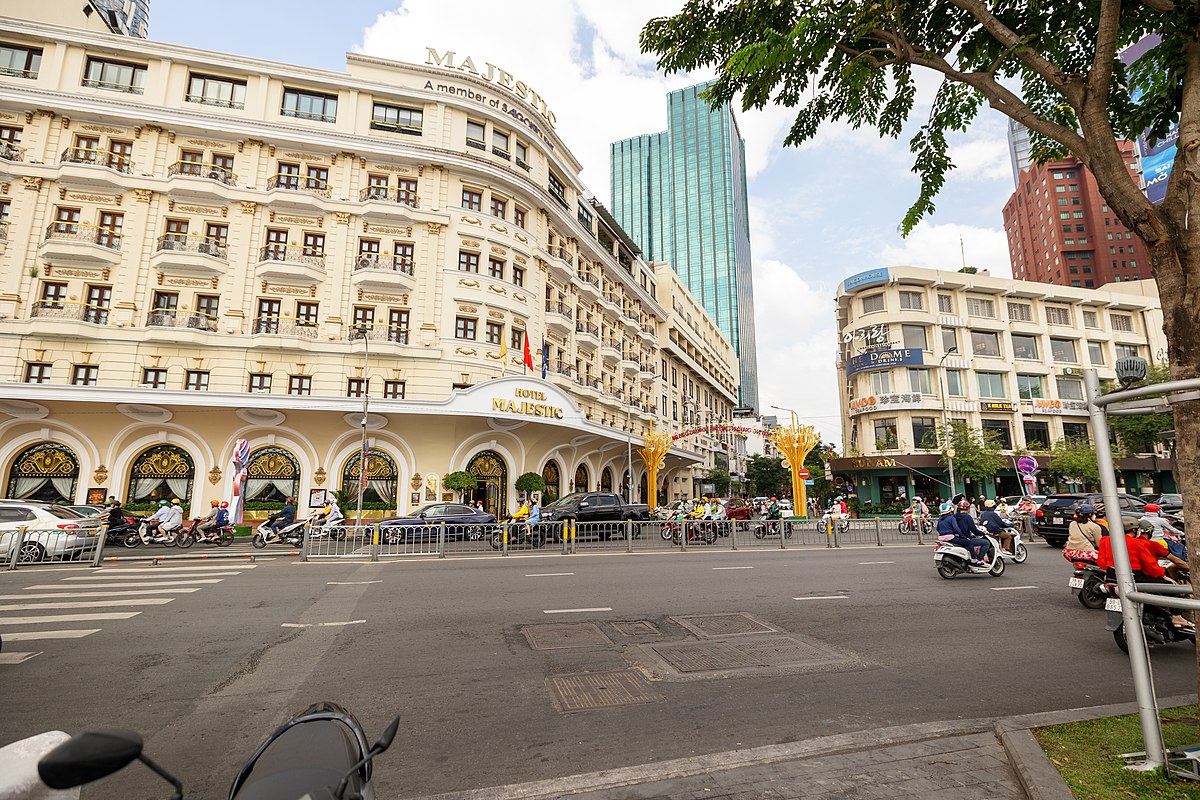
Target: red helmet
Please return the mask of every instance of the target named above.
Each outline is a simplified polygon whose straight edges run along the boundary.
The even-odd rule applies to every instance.
[[[969,511],[972,504],[968,501],[964,499],[959,502],[957,507],[961,511]]]
[[[1145,511],[1152,513],[1157,513],[1161,511],[1161,507],[1157,504],[1153,503],[1148,503],[1145,507]]]
[[[227,508],[229,507],[229,503],[227,501],[223,501],[219,504],[221,508]]]

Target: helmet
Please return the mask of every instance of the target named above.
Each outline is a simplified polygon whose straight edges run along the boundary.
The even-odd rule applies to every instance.
[[[971,503],[965,499],[963,499],[957,504],[957,508],[961,511],[968,511],[971,507]]]
[[[210,505],[215,508],[220,506],[220,501],[219,501],[215,499],[211,501],[210,500]]]
[[[1148,503],[1145,507],[1145,512],[1156,513],[1161,512],[1161,508],[1158,504],[1152,503]]]
[[[1079,506],[1078,511],[1078,515],[1091,515],[1095,514],[1097,510],[1095,506],[1089,503],[1084,503]]]
[[[162,506],[167,506],[171,504],[165,499],[160,499],[159,501],[159,505]]]
[[[836,502],[837,501],[843,501],[845,496],[839,495],[835,497]]]
[[[939,516],[944,515],[952,514],[954,510],[953,505],[949,502],[943,502],[939,507]]]
[[[1152,535],[1154,532],[1154,525],[1148,520],[1142,517],[1136,524],[1136,529],[1135,533],[1140,536],[1145,535]]]
[[[984,507],[991,508],[995,506],[995,501],[989,498],[984,503]]]
[[[219,507],[224,509],[229,507],[229,503],[226,501],[222,501]]]
[[[296,501],[295,497],[290,496],[286,499],[286,503],[295,503]]]
[[[173,498],[171,502],[174,506],[175,505],[181,504],[181,500],[178,498]]]

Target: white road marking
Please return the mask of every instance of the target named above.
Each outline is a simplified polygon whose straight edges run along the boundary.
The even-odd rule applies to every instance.
[[[596,607],[592,608],[580,608],[564,609],[544,610],[543,614],[583,613],[592,612],[608,612],[612,611],[612,607]]]
[[[870,561],[868,562],[858,562],[858,565],[887,565],[894,564],[897,562],[891,561]]]
[[[204,573],[192,573],[180,575],[167,575],[141,574],[131,575],[109,574],[96,574],[85,576],[79,576],[63,578],[62,581],[92,581],[125,580],[129,581],[146,580],[152,580],[157,578],[168,579],[173,579],[183,582],[203,578],[223,577],[236,576],[239,572],[215,571],[210,570]]]
[[[41,616],[0,618],[0,625],[38,624],[43,623],[84,621],[105,619],[110,620],[128,619],[143,613],[139,612],[111,612],[88,614],[49,615]]]
[[[562,572],[560,573],[541,573],[525,574],[525,577],[543,577],[566,576],[573,576],[576,574],[573,572]]]
[[[36,594],[0,595],[0,600],[17,600],[69,598],[104,597],[135,596],[157,594],[180,594],[197,592],[202,587],[193,587],[191,588],[168,588],[135,590],[82,592],[66,591],[54,593]],[[63,587],[63,589],[74,589],[79,587],[73,586]]]
[[[5,641],[24,641],[48,639],[75,639],[85,637],[100,631],[101,629],[67,629],[63,630],[8,632],[4,636]]]
[[[997,587],[989,587],[994,591],[1006,591],[1011,590],[1032,589],[1036,589],[1039,587],[1032,585],[1027,585],[1023,586]]]
[[[150,567],[145,568],[137,567],[118,567],[110,568],[109,572],[119,572],[125,574],[141,573],[160,574],[164,572],[182,572],[211,571],[215,569],[233,569],[244,570],[257,568],[257,564],[239,564],[217,567],[213,565],[202,566]]]
[[[335,581],[327,582],[327,585],[362,585],[382,583],[382,580],[373,580],[371,581]]]
[[[365,619],[336,622],[308,623],[281,623],[281,627],[294,628],[304,628],[316,626],[325,627],[331,627],[353,625],[366,623]]]
[[[799,601],[816,600],[850,599],[845,594],[841,595],[809,596],[797,597],[793,597],[793,600]]]
[[[140,598],[136,599],[124,599],[92,600],[81,602],[28,603],[0,605],[0,612],[46,609],[62,609],[108,607],[137,606],[162,605],[172,602],[176,598]]]
[[[78,584],[67,586],[52,584],[46,584],[30,586],[24,588],[38,590],[61,589],[111,589],[118,588],[122,589],[144,587],[157,587],[202,584],[213,584],[220,583],[224,579],[204,579],[130,583],[86,584]]]
[[[715,571],[722,570],[740,570],[753,569],[753,566],[730,566],[726,567],[715,567],[711,568]]]
[[[0,665],[13,665],[22,663],[40,654],[40,652],[0,652]]]

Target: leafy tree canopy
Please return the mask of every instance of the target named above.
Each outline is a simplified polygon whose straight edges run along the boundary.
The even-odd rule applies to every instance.
[[[447,489],[455,491],[464,491],[476,488],[477,484],[477,479],[467,471],[457,471],[447,474],[443,479],[443,486]]]
[[[1046,467],[1047,471],[1060,478],[1072,478],[1090,488],[1098,486],[1100,478],[1095,449],[1089,440],[1082,438],[1074,439],[1064,438],[1055,442],[1049,452],[1049,462]]]
[[[759,496],[779,496],[784,493],[785,487],[790,487],[790,474],[782,465],[782,459],[756,455],[752,455],[748,457],[747,468],[747,477],[752,486],[752,491]]]
[[[942,430],[941,444],[942,462],[948,465],[950,456],[949,451],[953,449],[953,459],[955,471],[958,476],[979,480],[992,477],[1008,465],[1008,459],[1002,454],[998,435],[993,431],[985,431],[971,427],[963,421],[951,420],[948,427]]]
[[[730,474],[726,469],[718,467],[714,467],[705,474],[704,482],[713,484],[713,491],[718,495],[725,495],[729,488],[731,480]]]
[[[514,484],[516,490],[520,493],[527,495],[534,492],[543,492],[545,489],[545,482],[543,478],[540,474],[533,472],[527,472],[520,475],[516,480]]]
[[[1160,434],[1173,429],[1175,425],[1173,414],[1169,413],[1129,416],[1110,416],[1108,422],[1110,429],[1116,433],[1123,450],[1128,454],[1152,452]],[[1161,383],[1170,380],[1169,371],[1165,366],[1152,364],[1149,369],[1148,384]],[[1114,384],[1108,383],[1102,388],[1106,391],[1113,391],[1120,388]]]

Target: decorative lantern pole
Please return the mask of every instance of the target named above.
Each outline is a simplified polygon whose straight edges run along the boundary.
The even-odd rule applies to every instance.
[[[671,435],[665,432],[656,432],[652,426],[650,432],[645,436],[643,446],[636,449],[643,461],[647,472],[647,497],[649,509],[651,513],[655,510],[657,503],[657,471],[665,465],[664,457],[671,447],[673,442]]]
[[[807,503],[804,479],[801,475],[805,458],[820,440],[820,436],[813,426],[799,425],[793,412],[790,426],[777,428],[771,437],[774,444],[786,457],[785,465],[790,471],[792,480],[793,514],[800,516],[807,516]]]

